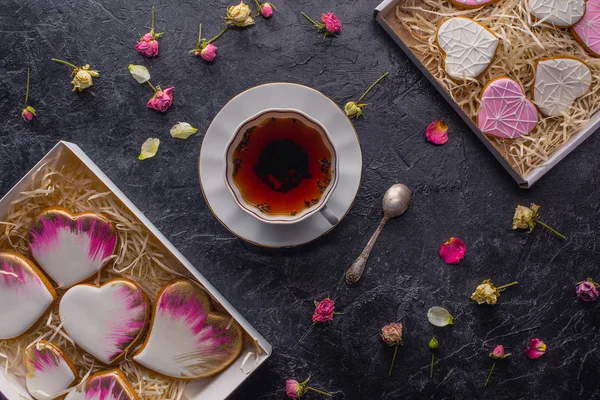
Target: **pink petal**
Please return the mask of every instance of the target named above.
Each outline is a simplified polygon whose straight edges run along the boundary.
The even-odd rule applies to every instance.
[[[433,122],[428,125],[425,132],[427,140],[435,144],[445,144],[448,140],[448,127],[446,123],[442,120],[438,120]]]
[[[442,259],[448,264],[457,264],[464,258],[466,250],[466,244],[460,239],[456,237],[451,237],[450,240],[440,246],[439,254]]]

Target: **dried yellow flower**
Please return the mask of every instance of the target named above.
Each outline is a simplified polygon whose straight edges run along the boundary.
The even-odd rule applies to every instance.
[[[363,107],[367,105],[365,104],[359,104],[355,102],[352,101],[345,104],[344,110],[347,116],[351,119],[352,119],[360,117],[363,113]]]
[[[500,293],[490,280],[484,280],[476,289],[474,293],[472,294],[471,299],[475,301],[479,304],[487,303],[488,304],[496,304]]]
[[[529,229],[530,231],[534,228],[537,221],[538,215],[538,211],[540,206],[533,203],[529,207],[518,205],[515,210],[515,213],[513,219],[513,230],[520,229]]]
[[[248,5],[247,5],[242,1],[237,6],[231,6],[227,9],[226,20],[227,25],[234,25],[240,27],[248,26],[254,24],[254,20],[250,15],[251,11]]]

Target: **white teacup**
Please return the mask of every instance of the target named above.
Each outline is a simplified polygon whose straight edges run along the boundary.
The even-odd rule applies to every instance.
[[[225,155],[226,159],[225,178],[226,185],[232,194],[237,205],[244,211],[263,222],[271,224],[293,224],[304,220],[317,213],[321,213],[333,226],[340,220],[327,208],[326,204],[338,182],[338,157],[332,141],[325,127],[317,121],[297,109],[266,109],[243,122],[238,126],[227,145]],[[234,176],[236,169],[234,162],[234,152],[244,138],[246,132],[251,128],[257,126],[269,118],[296,118],[320,133],[321,138],[331,154],[331,180],[322,193],[317,203],[298,211],[294,215],[270,213],[254,204],[248,202],[235,181]]]

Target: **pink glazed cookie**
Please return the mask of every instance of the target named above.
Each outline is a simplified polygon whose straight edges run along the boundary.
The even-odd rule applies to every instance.
[[[459,8],[468,9],[473,9],[482,7],[496,2],[500,0],[449,0],[452,4]]]
[[[42,340],[27,348],[24,355],[24,361],[28,371],[26,379],[26,384],[28,392],[37,400],[52,400],[58,397],[78,379],[78,374],[77,370],[68,356],[54,343]]]
[[[480,105],[477,117],[477,124],[483,133],[494,136],[505,138],[516,138],[530,133],[535,127],[538,121],[538,114],[535,105],[525,97],[523,90],[519,84],[513,80],[507,77],[499,77],[489,82],[483,89],[480,99]]]
[[[586,4],[586,10],[582,19],[571,28],[571,32],[574,37],[588,52],[597,57],[600,57],[600,1],[596,0],[589,0]]]
[[[125,375],[117,368],[112,370],[102,371],[92,375],[86,379],[83,385],[78,385],[77,389],[71,392],[66,396],[65,400],[139,400],[140,398]]]

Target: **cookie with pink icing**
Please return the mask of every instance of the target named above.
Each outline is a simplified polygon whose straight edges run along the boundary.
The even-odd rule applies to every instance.
[[[109,365],[121,359],[125,352],[135,345],[143,335],[149,319],[150,307],[149,300],[139,285],[131,280],[123,278],[115,278],[98,287],[90,284],[80,284],[72,287],[62,297],[59,307],[59,316],[65,330],[72,340],[80,347],[105,364]]]
[[[452,4],[459,8],[468,9],[473,9],[478,8],[495,3],[496,2],[500,0],[449,0]]]
[[[51,400],[57,398],[78,379],[78,374],[75,367],[69,358],[55,343],[43,341],[34,344],[27,348],[24,354],[24,361],[27,368],[26,385],[28,392],[37,400]]]
[[[585,13],[578,23],[571,28],[571,32],[575,39],[582,44],[585,49],[594,56],[600,57],[600,2],[591,0],[586,3]]]
[[[477,124],[481,131],[486,134],[504,138],[516,138],[528,134],[536,127],[538,120],[538,114],[535,105],[525,97],[523,90],[519,84],[513,80],[507,77],[500,77],[491,81],[484,87],[480,100],[480,104],[477,117]]]
[[[102,371],[88,377],[83,384],[78,386],[75,390],[71,391],[65,398],[65,400],[139,400],[140,398],[125,375],[118,369],[111,369],[113,370]]]
[[[243,330],[236,321],[230,316],[215,312],[209,296],[198,284],[187,279],[177,279],[165,285],[161,290],[156,300],[149,334],[140,350],[133,356],[133,360],[145,367],[165,376],[177,379],[197,379],[213,375],[225,369],[237,359],[243,348]]]
[[[17,253],[6,250],[0,250],[0,340],[12,339],[27,333],[43,316],[52,305],[56,298],[56,293],[52,286],[41,270],[34,265],[29,259]]]
[[[29,246],[32,256],[53,281],[61,288],[68,288],[77,283],[87,280],[95,275],[106,263],[115,250],[117,242],[117,236],[112,222],[105,217],[90,212],[74,215],[65,209],[57,208],[49,208],[40,214],[31,224]]]

